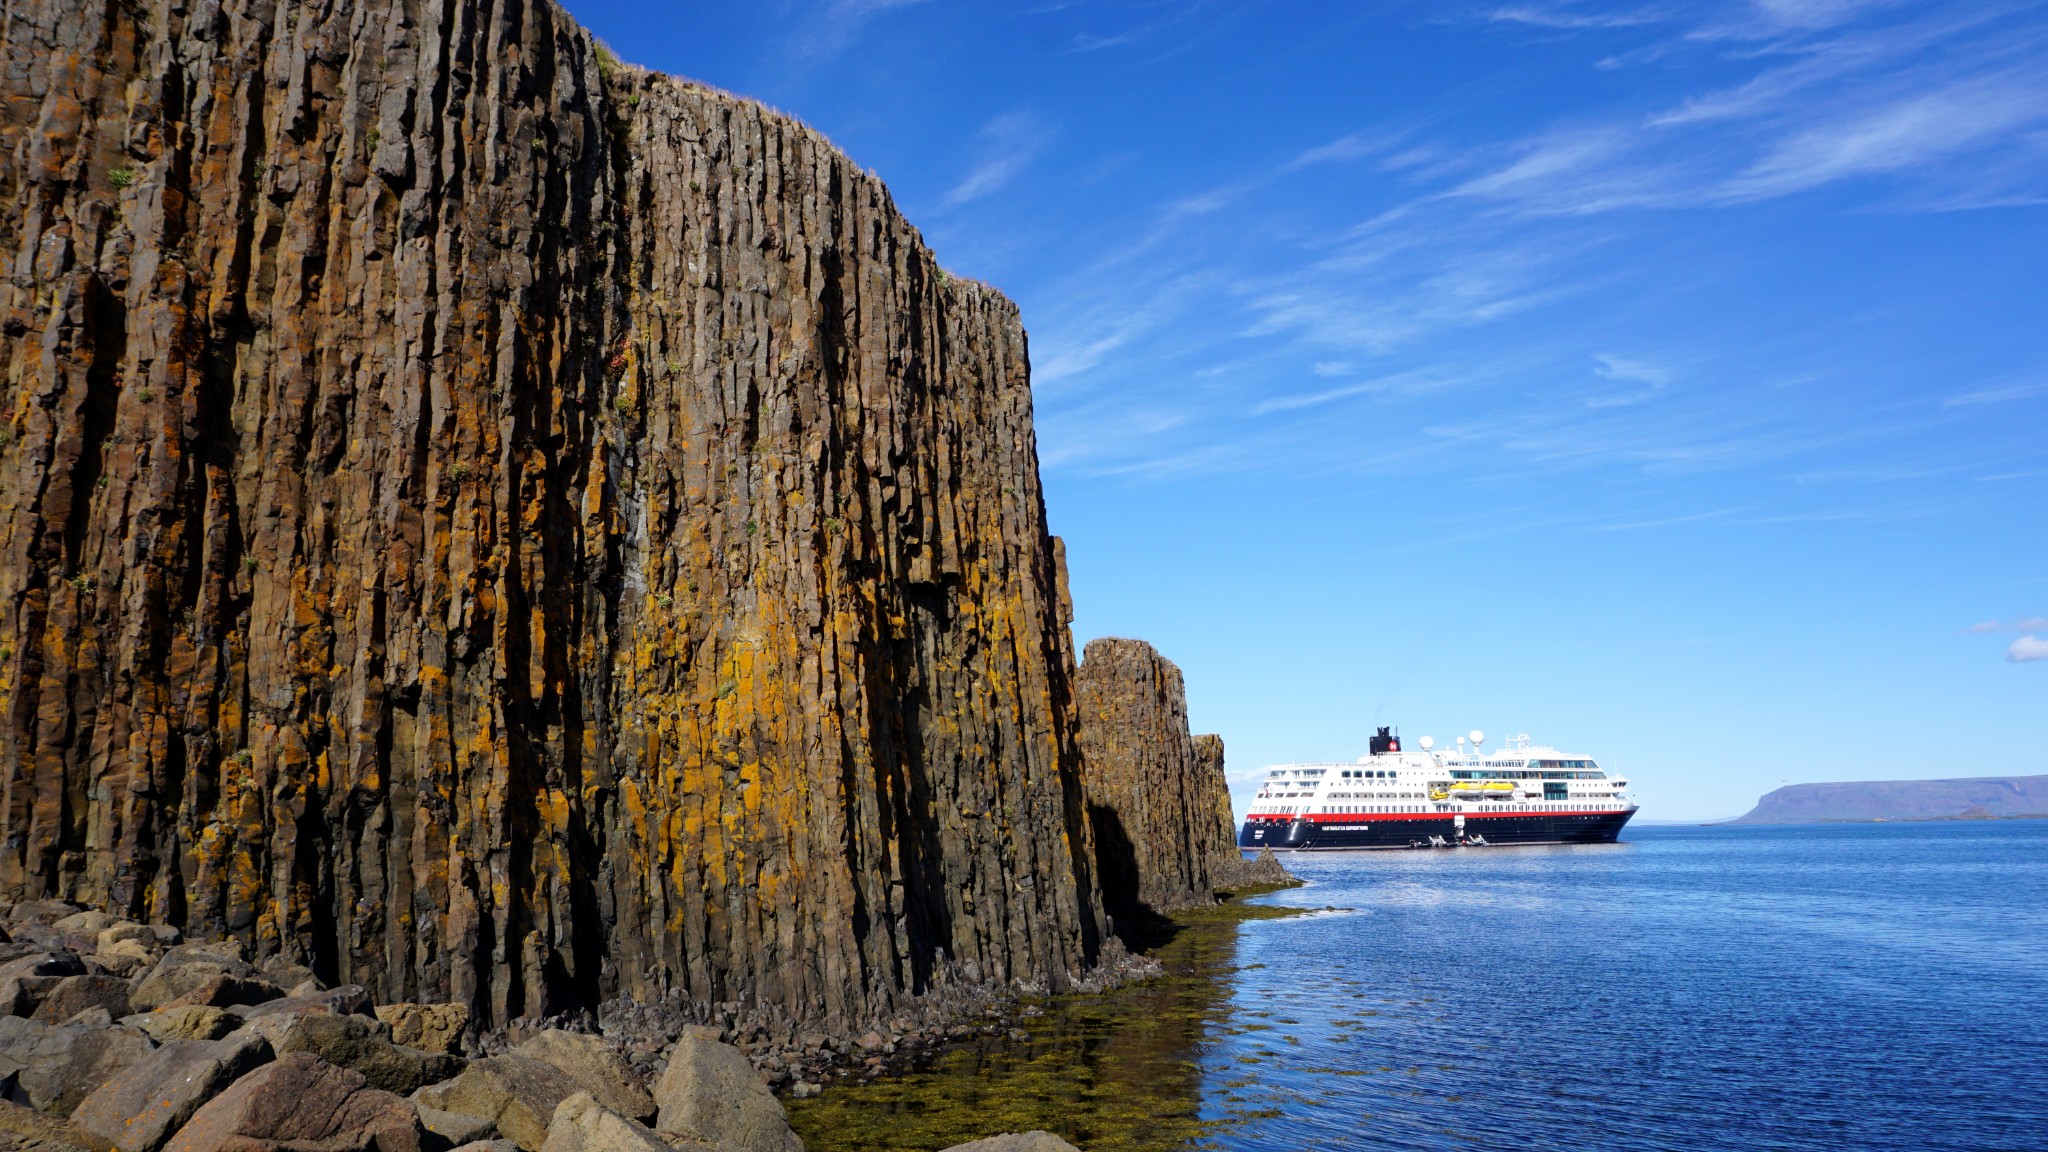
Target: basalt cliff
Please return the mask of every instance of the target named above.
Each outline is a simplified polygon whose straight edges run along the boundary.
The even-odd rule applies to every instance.
[[[1075,681],[1085,792],[1107,909],[1120,935],[1142,930],[1144,916],[1212,902],[1217,891],[1253,882],[1236,847],[1220,737],[1190,734],[1183,674],[1145,641],[1107,637],[1089,642]]]
[[[385,1001],[457,1001],[490,1026],[621,998],[761,1006],[794,1019],[861,1020],[948,981],[1065,983],[1108,949],[1077,731],[1064,579],[1038,486],[1025,334],[1009,301],[944,273],[882,186],[806,127],[737,98],[620,65],[548,0],[9,0],[0,19],[0,900],[70,900],[298,964]],[[1205,882],[1194,857],[1147,859],[1148,892],[1177,900]]]

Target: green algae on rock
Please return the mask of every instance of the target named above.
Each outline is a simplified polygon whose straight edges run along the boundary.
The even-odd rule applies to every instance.
[[[1210,1147],[1236,1125],[1270,1111],[1261,1100],[1231,1100],[1221,1112],[1204,1116],[1201,1053],[1206,1041],[1232,1027],[1229,993],[1240,921],[1291,917],[1312,910],[1233,902],[1183,911],[1171,920],[1170,937],[1150,952],[1165,970],[1159,978],[1096,995],[1055,996],[1034,1006],[1041,1014],[1023,1019],[1018,1035],[988,1037],[947,1051],[922,1068],[869,1083],[833,1085],[813,1099],[788,1101],[790,1121],[810,1152],[926,1152],[1001,1132],[1037,1128],[1051,1132],[1090,1152],[1147,1152]]]

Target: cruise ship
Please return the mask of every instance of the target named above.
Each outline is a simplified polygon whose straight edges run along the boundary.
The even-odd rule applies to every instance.
[[[1510,738],[1498,752],[1483,752],[1484,732],[1457,738],[1455,749],[1436,749],[1430,736],[1419,739],[1420,751],[1404,751],[1399,736],[1383,726],[1370,741],[1370,753],[1354,763],[1280,765],[1269,769],[1238,836],[1244,849],[1309,850],[1450,847],[1473,845],[1612,843],[1636,810],[1622,778],[1608,776],[1592,758],[1531,744],[1527,735]]]

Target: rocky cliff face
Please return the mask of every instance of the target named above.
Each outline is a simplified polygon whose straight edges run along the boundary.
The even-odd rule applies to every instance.
[[[1220,864],[1239,858],[1231,831],[1220,738],[1191,736],[1188,725],[1183,677],[1179,669],[1143,640],[1107,638],[1089,642],[1075,680],[1086,793],[1105,898],[1121,932],[1147,912],[1156,913],[1214,901]],[[1218,819],[1219,791],[1224,815]]]
[[[1036,472],[1025,339],[1013,305],[980,286],[947,278],[881,187],[810,130],[741,100],[617,65],[547,0],[15,1],[0,11],[5,103],[0,110],[0,662],[0,898],[61,897],[239,939],[391,1000],[462,1000],[490,1024],[620,996],[750,1003],[804,1018],[857,1018],[948,979],[1059,981],[1097,955],[1097,888],[1072,735],[1071,652]]]
[[[1221,735],[1205,734],[1192,737],[1195,760],[1194,778],[1201,791],[1200,808],[1213,823],[1213,828],[1208,834],[1211,844],[1235,846],[1237,829],[1227,778],[1225,748]],[[1228,852],[1223,854],[1235,858],[1240,853]]]

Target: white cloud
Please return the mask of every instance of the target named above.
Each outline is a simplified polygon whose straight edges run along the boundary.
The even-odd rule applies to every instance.
[[[1902,0],[1753,0],[1753,6],[1765,22],[1779,28],[1816,29],[1831,27],[1857,18],[1874,9],[1898,6]]]
[[[2015,625],[2015,630],[2023,632],[2033,632],[2048,631],[2048,619],[2037,617],[2030,617],[2019,620]]]
[[[1637,382],[1660,387],[1670,382],[1674,377],[1670,370],[1644,361],[1610,354],[1595,354],[1593,358],[1600,366],[1595,370],[1599,375],[1612,380]]]
[[[2007,659],[2012,662],[2029,662],[2048,659],[2048,641],[2032,635],[2025,635],[2014,641],[2007,651]]]
[[[1771,153],[1725,185],[1726,195],[1735,200],[1761,199],[1794,193],[1842,180],[1918,167],[1999,138],[2048,119],[2048,88],[1999,78],[1961,83],[1939,91],[1857,111],[1832,123],[1801,131],[1775,146]]]
[[[1398,136],[1368,137],[1358,132],[1301,152],[1284,167],[1289,171],[1326,163],[1339,163],[1359,160],[1383,153],[1400,141]]]
[[[948,192],[941,202],[945,208],[953,208],[999,191],[1025,170],[1045,149],[1053,133],[1028,113],[1012,113],[993,119],[981,129],[982,150],[980,162]]]
[[[2048,379],[1995,385],[1960,394],[1943,401],[1943,407],[1960,407],[2000,403],[2028,398],[2048,392]]]
[[[1612,13],[1579,13],[1556,7],[1523,4],[1498,8],[1488,14],[1488,19],[1495,22],[1562,30],[1603,29],[1634,27],[1658,22],[1659,16],[1647,11]]]
[[[888,11],[924,3],[929,0],[831,0],[822,13],[801,23],[802,30],[793,44],[796,55],[815,58],[834,56],[851,46],[871,19]]]
[[[1969,627],[1965,631],[1975,634],[1984,634],[1996,632],[2002,628],[1998,620],[1989,620],[1980,622]]]

